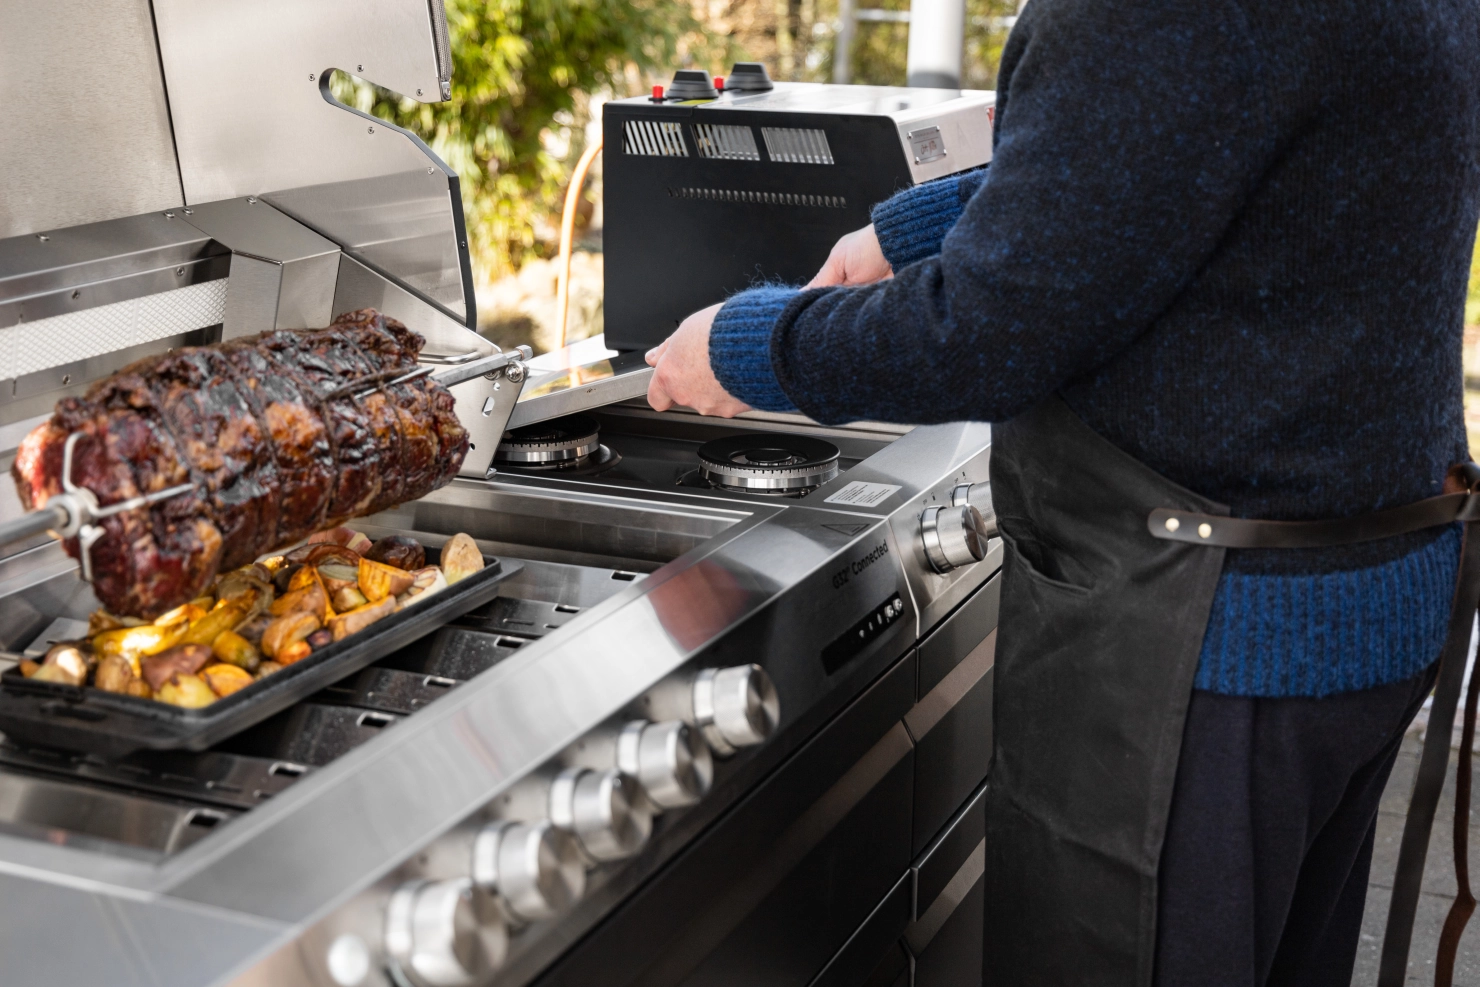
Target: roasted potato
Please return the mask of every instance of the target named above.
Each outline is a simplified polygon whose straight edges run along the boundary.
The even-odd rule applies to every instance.
[[[166,627],[181,623],[190,623],[198,620],[206,614],[210,608],[197,606],[193,602],[184,604],[169,611],[152,621],[157,626]]]
[[[61,642],[53,645],[47,652],[42,661],[42,665],[58,665],[67,670],[69,674],[78,674],[84,679],[97,663],[97,658],[87,642]]]
[[[220,662],[232,665],[249,672],[254,672],[262,661],[261,653],[254,644],[234,631],[225,631],[215,639],[212,645],[212,654]]]
[[[271,614],[278,617],[297,612],[305,612],[315,614],[322,623],[329,601],[321,583],[316,580],[311,585],[289,593],[276,599],[268,609]]]
[[[224,631],[232,630],[246,618],[246,609],[238,603],[228,601],[220,604],[206,615],[193,622],[178,643],[205,646],[208,650],[216,638]]]
[[[260,647],[261,638],[265,630],[276,618],[269,613],[264,613],[248,619],[241,624],[231,632],[240,636],[255,647]]]
[[[335,641],[341,640],[363,629],[373,623],[395,612],[397,608],[397,602],[394,596],[386,596],[379,600],[338,615],[330,621],[330,627]]]
[[[193,675],[206,665],[212,657],[211,648],[198,644],[182,644],[159,654],[141,658],[141,677],[157,692],[175,675]]]
[[[271,660],[267,660],[262,662],[257,671],[255,678],[259,680],[282,669],[283,665]]]
[[[407,536],[395,535],[380,539],[364,554],[364,558],[408,571],[419,569],[425,566],[425,551],[422,545],[414,539]]]
[[[52,665],[42,664],[29,678],[35,681],[41,681],[74,686],[82,686],[86,681],[85,676],[77,676],[71,670],[60,665]]]
[[[154,693],[146,680],[136,677],[131,679],[126,688],[125,693],[133,697],[152,700],[154,697]]]
[[[372,603],[397,596],[410,588],[413,582],[413,577],[411,573],[395,567],[363,558],[359,563],[358,576],[358,584],[361,592]]]
[[[443,546],[439,565],[448,584],[452,585],[483,569],[485,563],[481,553],[471,536],[465,533],[459,533],[450,538]]]
[[[282,664],[286,664],[299,658],[289,657],[288,649],[297,644],[303,643],[306,638],[321,627],[321,620],[314,611],[296,611],[280,617],[267,627],[262,636],[261,647],[262,652]],[[312,649],[309,645],[304,644],[304,648]]]
[[[104,691],[119,693],[126,693],[130,683],[136,679],[131,665],[128,660],[119,655],[112,655],[103,659],[99,664],[94,676],[94,686]]]
[[[40,668],[40,664],[30,659],[23,659],[18,663],[17,668],[23,677],[29,678],[33,677]]]
[[[254,679],[248,672],[233,664],[219,663],[207,666],[201,671],[200,676],[217,696],[225,697],[251,684]]]
[[[142,622],[134,618],[119,617],[101,609],[92,612],[89,617],[88,637],[92,638],[103,632],[133,626],[137,626]]]
[[[327,628],[322,628],[310,634],[305,640],[315,651],[334,642],[332,632]]]
[[[167,628],[147,624],[138,626],[106,631],[91,638],[94,651],[100,659],[112,654],[122,655],[135,665],[142,656],[156,654],[179,643],[188,629],[188,625],[178,624]]]
[[[364,605],[369,602],[356,584],[334,591],[330,601],[335,612],[344,612]]]
[[[210,705],[218,696],[202,678],[194,674],[176,674],[156,690],[154,698],[161,702],[187,708],[200,708]]]

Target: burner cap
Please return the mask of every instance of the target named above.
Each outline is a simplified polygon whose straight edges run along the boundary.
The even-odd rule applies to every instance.
[[[529,466],[563,464],[585,459],[599,449],[599,424],[587,416],[575,415],[521,427],[505,433],[494,455],[494,463],[512,466]]]
[[[706,443],[699,449],[700,473],[705,479],[723,488],[756,493],[791,493],[816,487],[838,475],[839,449],[826,441],[806,436],[779,434],[746,434],[725,437]]]

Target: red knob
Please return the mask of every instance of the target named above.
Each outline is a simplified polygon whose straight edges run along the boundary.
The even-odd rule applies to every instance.
[[[724,88],[724,77],[714,77],[714,85],[717,90],[722,91]]]
[[[652,101],[661,101],[664,97],[664,87],[661,85],[654,85],[652,88]]]

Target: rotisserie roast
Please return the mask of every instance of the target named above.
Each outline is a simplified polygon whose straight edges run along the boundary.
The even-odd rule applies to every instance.
[[[455,414],[453,394],[429,377],[393,384],[394,378],[415,370],[424,338],[368,308],[340,316],[328,329],[273,332],[143,360],[93,385],[83,397],[59,401],[52,418],[24,438],[12,470],[23,504],[36,508],[62,489],[64,446],[70,433],[82,433],[75,447],[71,478],[106,505],[189,482],[195,491],[103,519],[104,534],[91,548],[95,594],[115,614],[151,618],[199,595],[219,571],[232,569],[326,527],[424,496],[457,476],[470,440]],[[75,558],[80,551],[75,537],[65,547]]]

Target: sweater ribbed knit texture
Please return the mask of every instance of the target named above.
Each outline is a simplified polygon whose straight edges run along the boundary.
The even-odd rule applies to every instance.
[[[1467,458],[1460,363],[1466,282],[1480,204],[1480,5],[1460,0],[1415,5],[1397,0],[1136,0],[1037,0],[1026,6],[1003,52],[993,162],[988,171],[912,188],[878,207],[874,224],[896,277],[867,287],[743,293],[720,310],[710,351],[719,379],[741,400],[785,401],[819,421],[1005,421],[1056,392],[1092,429],[1172,481],[1229,506],[1235,516],[1294,520],[1351,517],[1439,494],[1446,467]],[[1202,654],[1198,686],[1235,695],[1321,695],[1401,680],[1437,658],[1457,564],[1457,537],[1438,529],[1353,547],[1228,552]]]

